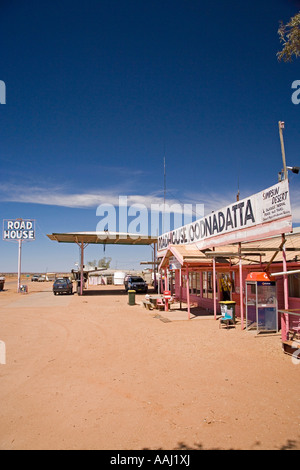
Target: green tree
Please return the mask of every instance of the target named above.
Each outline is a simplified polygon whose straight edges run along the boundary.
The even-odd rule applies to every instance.
[[[110,268],[111,260],[112,260],[111,257],[104,257],[98,261],[98,267],[100,267],[108,269]]]
[[[278,32],[280,40],[283,45],[283,47],[281,51],[277,53],[277,56],[280,61],[282,60],[285,62],[291,62],[294,57],[300,57],[300,12],[290,19],[290,21],[286,24],[280,23],[280,26]]]
[[[88,261],[88,266],[92,267],[96,267],[108,269],[110,268],[111,260],[112,260],[111,257],[104,257],[99,260]]]

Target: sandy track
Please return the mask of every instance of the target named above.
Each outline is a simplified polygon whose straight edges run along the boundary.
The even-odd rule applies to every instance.
[[[164,322],[154,317],[155,313],[147,311],[139,305],[129,307],[126,295],[115,288],[102,287],[86,296],[53,297],[50,284],[29,285],[29,295],[18,294],[10,290],[0,293],[0,339],[6,343],[6,365],[0,365],[0,449],[176,449],[180,448],[265,449],[300,448],[300,408],[299,383],[300,367],[293,364],[290,357],[283,354],[279,337],[255,338],[252,333],[218,328],[218,324],[212,319]]]

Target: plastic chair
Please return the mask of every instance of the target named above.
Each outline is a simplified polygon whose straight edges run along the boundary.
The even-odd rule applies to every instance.
[[[165,308],[165,304],[163,300],[164,299],[157,299],[156,305],[157,309],[163,309]]]

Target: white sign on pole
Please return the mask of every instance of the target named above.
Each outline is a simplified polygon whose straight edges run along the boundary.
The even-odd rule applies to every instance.
[[[18,242],[18,292],[21,292],[21,262],[22,246],[22,242],[31,241],[35,241],[35,220],[30,220],[16,219],[12,220],[8,219],[3,219],[3,240],[8,241]]]
[[[18,241],[18,240],[29,241],[35,241],[35,220],[29,220],[17,219],[13,220],[3,219],[3,240]]]
[[[268,189],[244,199],[191,223],[160,236],[158,240],[158,250],[162,250],[167,248],[169,244],[177,245],[198,243],[210,240],[219,244],[247,240],[251,235],[257,237],[266,233],[283,233],[292,229],[291,217],[292,215],[290,201],[288,179],[280,182]]]

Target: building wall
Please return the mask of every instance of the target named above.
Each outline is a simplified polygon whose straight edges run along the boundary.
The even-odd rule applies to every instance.
[[[200,273],[200,295],[197,295],[190,293],[190,302],[199,306],[213,313],[214,309],[214,303],[213,298],[209,298],[203,297],[203,293],[202,289],[203,283],[203,270]],[[235,268],[233,272],[235,273],[235,292],[232,293],[232,300],[236,302],[236,316],[241,317],[240,300],[240,286],[239,269]],[[187,301],[187,290],[183,283],[182,289],[180,289],[180,270],[175,270],[175,284],[174,288],[176,297],[182,299],[183,301]],[[275,277],[277,288],[278,311],[284,309],[284,287],[283,276]],[[247,275],[253,271],[263,271],[265,266],[260,267],[255,269],[254,266],[243,266],[243,294],[245,299],[245,289]],[[289,309],[300,309],[300,298],[295,298],[289,297]],[[221,299],[219,278],[221,274],[217,272],[218,281],[217,284],[217,313],[220,314],[220,309],[219,302]],[[282,272],[283,268],[282,263],[275,263],[270,267],[270,272]],[[300,263],[288,263],[288,270],[300,269]],[[244,319],[246,316],[245,305],[245,301],[244,299]],[[185,271],[182,269],[182,275],[185,276]],[[279,326],[280,324],[280,313],[279,315]]]

